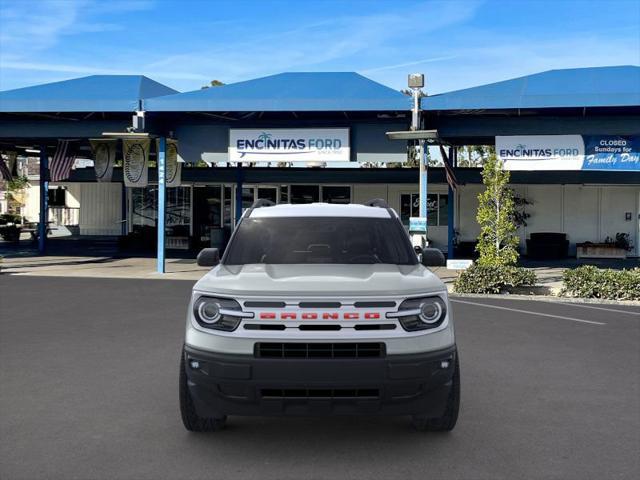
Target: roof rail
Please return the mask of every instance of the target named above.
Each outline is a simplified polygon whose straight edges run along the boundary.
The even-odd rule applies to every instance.
[[[276,205],[273,201],[266,199],[262,198],[256,200],[247,211],[245,215],[247,217],[249,217],[254,209],[258,208],[275,206]]]
[[[250,208],[253,209],[262,207],[275,206],[276,204],[272,201],[268,199],[260,198],[255,201]]]
[[[388,209],[390,208],[386,201],[385,200],[380,198],[375,198],[377,199],[372,199],[365,202],[364,203],[365,206],[376,207],[378,207]]]

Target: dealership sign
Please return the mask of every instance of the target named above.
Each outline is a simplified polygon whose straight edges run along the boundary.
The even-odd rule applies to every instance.
[[[505,169],[510,170],[581,170],[584,157],[584,143],[581,135],[544,135],[540,136],[496,136],[496,154],[504,163]]]
[[[511,170],[619,170],[636,171],[640,170],[640,137],[634,136],[592,136],[570,135],[541,135],[539,136],[496,136],[496,153],[503,162],[506,169]]]
[[[621,170],[625,171],[633,170],[637,171],[640,170],[640,136],[585,136],[585,156],[582,168],[584,170]]]
[[[228,153],[230,162],[307,162],[350,161],[349,128],[324,128],[322,129],[230,129],[230,136]]]

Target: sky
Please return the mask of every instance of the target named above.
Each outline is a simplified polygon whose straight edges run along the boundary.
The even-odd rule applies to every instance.
[[[636,0],[478,0],[422,1],[384,0],[250,1],[200,0],[0,0],[0,91],[94,74],[143,74],[180,91],[196,90],[213,79],[230,83],[287,71],[355,71],[396,89],[405,88],[407,73],[420,72],[426,74],[426,92],[435,94],[553,69],[595,66],[640,64],[640,1]]]

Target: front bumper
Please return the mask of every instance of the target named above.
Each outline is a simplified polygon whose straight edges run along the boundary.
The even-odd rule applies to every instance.
[[[381,358],[331,358],[327,359],[257,358],[253,356],[210,353],[185,346],[185,362],[188,387],[198,414],[207,417],[226,415],[302,415],[352,415],[357,414],[376,415],[423,415],[429,417],[440,417],[444,412],[451,388],[457,352],[455,346],[428,353],[386,356]],[[197,368],[193,368],[193,361],[197,362]]]

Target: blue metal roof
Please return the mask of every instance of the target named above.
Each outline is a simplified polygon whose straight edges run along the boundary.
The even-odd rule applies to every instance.
[[[640,66],[613,66],[611,67],[600,67],[554,70],[476,87],[426,97],[422,99],[422,108],[427,111],[452,110],[521,109],[589,107],[640,106]]]
[[[369,79],[354,72],[304,72],[302,73],[284,73],[222,86],[150,99],[144,102],[146,111],[197,111],[201,112],[266,111],[403,111],[411,109],[410,98],[397,91]]]
[[[0,92],[0,112],[131,112],[138,109],[140,100],[157,96],[174,94],[178,92],[173,89],[141,75],[95,75],[80,78],[10,90]]]

